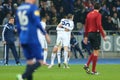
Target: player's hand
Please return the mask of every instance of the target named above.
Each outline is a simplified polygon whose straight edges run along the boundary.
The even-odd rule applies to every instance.
[[[88,38],[86,36],[83,41],[85,45],[86,44],[88,43]]]
[[[2,41],[2,42],[5,46],[6,42],[6,41]]]
[[[65,31],[68,32],[69,30],[70,29],[66,29],[65,27]]]
[[[14,29],[15,32],[17,32],[17,29]]]
[[[107,41],[106,35],[103,39],[105,41]]]
[[[48,34],[46,34],[45,37],[47,41],[48,44],[50,44],[51,40]]]

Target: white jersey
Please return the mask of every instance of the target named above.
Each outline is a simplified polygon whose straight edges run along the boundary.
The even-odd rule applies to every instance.
[[[69,46],[70,42],[70,37],[72,29],[73,31],[74,26],[74,22],[72,20],[66,19],[61,19],[60,25],[61,23],[62,25],[62,27],[57,26],[56,31],[57,29],[57,38],[56,45],[61,45],[59,46],[63,45],[64,46]],[[65,28],[69,30],[70,31],[65,31]],[[63,44],[61,44],[61,43],[62,43]]]
[[[43,35],[39,29],[37,30],[38,38],[38,39],[41,44],[42,48],[47,48],[47,42],[44,35]],[[44,30],[46,27],[46,23],[42,21],[41,22],[40,21],[41,25],[43,28]]]

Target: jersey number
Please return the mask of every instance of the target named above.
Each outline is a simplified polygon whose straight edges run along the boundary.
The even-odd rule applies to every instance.
[[[62,20],[62,25],[64,25],[70,27],[70,23],[63,21]]]
[[[20,25],[24,26],[28,24],[28,19],[27,14],[26,16],[27,11],[19,11],[18,14],[19,19],[20,23]]]

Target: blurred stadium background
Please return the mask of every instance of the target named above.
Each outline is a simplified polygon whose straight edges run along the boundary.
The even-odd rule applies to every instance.
[[[79,42],[80,44],[83,37],[82,31],[83,33],[83,31],[86,14],[93,9],[93,6],[95,2],[97,2],[101,3],[101,9],[100,11],[102,15],[102,23],[103,27],[105,30],[108,36],[107,37],[108,40],[106,42],[102,41],[101,47],[101,51],[100,58],[120,58],[120,0],[35,0],[37,1],[36,3],[39,7],[41,15],[42,16],[46,16],[47,18],[47,30],[50,35],[52,43],[48,45],[48,57],[50,60],[50,54],[51,56],[52,49],[55,44],[56,38],[56,32],[55,30],[56,26],[59,22],[62,17],[66,14],[70,13],[74,14],[74,19],[75,27],[73,31],[73,32],[75,36]],[[0,0],[0,37],[0,58],[2,61],[3,57],[4,54],[3,49],[4,44],[3,46],[1,39],[1,35],[3,27],[2,25],[3,25],[7,22],[9,17],[11,16],[15,16],[15,12],[17,8],[20,4],[24,2],[24,0]],[[17,33],[16,35],[16,47],[20,56],[21,59],[24,59],[22,52],[22,50],[19,46],[19,43]],[[10,50],[10,59],[13,59],[13,57]],[[87,56],[87,53],[83,54]],[[74,60],[73,54],[72,57]],[[81,47],[81,44],[80,45]]]
[[[100,57],[98,58],[110,58],[111,59],[116,58],[120,58],[120,38],[119,34],[118,36],[116,31],[116,34],[111,35],[108,35],[112,32],[114,31],[107,31],[107,35],[108,33],[107,38],[108,39],[105,43],[102,39],[100,54]],[[50,30],[49,32],[51,39],[51,44],[48,45],[48,59],[50,59],[50,57],[52,50],[52,49],[55,44],[57,35],[56,37],[56,31],[54,30]],[[73,32],[76,38],[79,42],[80,48],[83,50],[81,46],[81,42],[83,38],[83,34],[79,33],[83,31],[79,31],[75,30]],[[21,59],[25,59],[24,58],[21,47],[19,47],[19,42],[17,34],[16,35],[16,42],[15,40],[16,46],[18,53],[19,54]],[[4,46],[2,43],[2,40],[0,43],[0,59],[2,60],[4,56],[4,50],[3,52]],[[10,57],[8,58],[13,59],[13,54],[12,56],[11,50],[9,54]],[[86,51],[85,53],[84,51],[84,55],[87,57],[88,56]],[[72,54],[71,58],[74,59],[74,55],[71,53]],[[1,34],[2,27],[0,27],[0,32]],[[55,25],[48,25],[51,26],[57,26]],[[78,55],[79,57],[79,52]]]

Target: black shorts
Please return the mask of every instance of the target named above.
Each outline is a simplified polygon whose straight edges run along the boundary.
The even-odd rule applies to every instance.
[[[91,44],[91,47],[94,49],[92,50],[96,50],[100,49],[101,41],[101,37],[99,32],[89,32],[88,34],[88,38]]]

